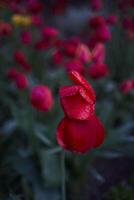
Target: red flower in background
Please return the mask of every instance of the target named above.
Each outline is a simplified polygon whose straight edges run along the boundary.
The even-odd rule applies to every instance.
[[[51,91],[47,86],[42,85],[38,85],[34,87],[33,87],[30,93],[30,99],[32,106],[38,110],[39,111],[46,111],[52,108],[53,103],[53,99]]]
[[[61,51],[59,50],[57,50],[53,53],[52,58],[52,62],[57,65],[58,65],[62,64],[63,60],[63,55]]]
[[[68,74],[70,74],[71,81],[72,79],[76,85],[72,86],[65,86],[60,88],[60,92],[59,90],[61,104],[65,113],[69,118],[73,119],[77,119],[84,120],[88,118],[93,114],[94,110],[95,98],[95,94],[93,90],[86,80],[77,72],[76,71],[72,71]]]
[[[10,35],[12,32],[12,26],[8,23],[1,21],[0,22],[0,36]]]
[[[92,18],[91,16],[88,22],[88,23],[90,27],[95,29],[98,28],[103,27],[101,26],[105,25],[105,20],[103,16],[93,16]]]
[[[30,4],[28,6],[27,11],[31,13],[36,14],[42,11],[44,7],[43,3],[40,2],[36,0],[35,2],[35,0],[28,3]]]
[[[104,128],[99,119],[94,115],[89,118],[90,119],[79,121],[81,120],[73,120],[66,117],[63,118],[59,124],[57,130],[57,140],[60,146],[65,149],[73,152],[80,153],[84,153],[90,150],[95,147],[97,147],[102,144],[105,136],[105,133]]]
[[[80,43],[80,39],[76,37],[72,38],[69,40],[64,41],[63,44],[63,51],[66,56],[70,57],[74,57],[76,54],[77,49]]]
[[[27,72],[31,71],[31,66],[26,62],[22,64],[23,71],[24,70]]]
[[[72,70],[76,71],[80,73],[84,73],[84,67],[80,60],[74,59],[70,59],[72,60],[68,60],[65,64],[65,69],[68,71],[72,71]]]
[[[101,26],[96,32],[96,36],[97,35],[99,41],[105,42],[111,40],[112,36],[109,28],[107,25],[103,25],[105,26]]]
[[[39,27],[41,26],[43,22],[41,17],[37,15],[32,15],[31,17],[31,21],[32,25]]]
[[[15,62],[21,65],[22,68],[26,71],[30,71],[31,69],[31,67],[28,63],[26,57],[22,51],[20,50],[16,50],[14,53],[13,57]]]
[[[112,14],[108,16],[106,20],[106,22],[110,25],[115,25],[113,24],[117,23],[118,19],[117,15],[113,14]]]
[[[100,42],[98,38],[98,34],[97,36],[94,31],[92,33],[91,31],[90,37],[87,42],[87,45],[90,46],[88,47],[92,49],[95,48],[96,44],[98,44]]]
[[[76,52],[76,58],[82,61],[83,61],[83,63],[93,62],[98,63],[103,63],[105,59],[105,46],[101,43],[97,43],[93,49],[91,51],[86,45],[82,44],[79,45]]]
[[[92,53],[92,62],[99,63],[103,63],[105,59],[105,46],[101,43],[97,43],[91,53]]]
[[[21,90],[26,89],[27,88],[29,83],[28,84],[28,80],[26,76],[25,75],[25,74],[18,72],[14,80],[17,88]]]
[[[14,53],[14,59],[17,63],[22,64],[25,62],[26,62],[26,58],[24,54],[21,50],[16,50]]]
[[[95,79],[99,79],[104,77],[108,75],[109,73],[109,72],[108,68],[106,64],[98,63],[94,63],[93,65],[92,63],[88,69],[88,74],[89,74],[91,78]]]
[[[8,69],[6,73],[7,77],[12,81],[13,81],[18,89],[22,90],[27,88],[29,84],[28,81],[28,80],[25,74],[22,73],[17,71],[15,68],[10,68],[12,69]]]
[[[51,43],[49,41],[42,39],[38,41],[34,44],[34,48],[39,51],[46,49],[50,47],[51,47]]]
[[[48,40],[54,40],[58,37],[59,33],[59,32],[56,28],[50,27],[45,27],[44,29],[43,27],[42,34],[43,38],[47,39]]]
[[[41,32],[42,36],[42,38],[38,41],[36,42],[34,46],[36,48],[34,49],[41,50],[42,50],[52,47],[53,44],[54,46],[57,41],[59,35],[59,31],[56,29],[52,27],[46,27],[44,28],[43,28]]]
[[[22,31],[21,34],[21,42],[26,45],[29,45],[30,44],[32,39],[32,35],[30,31]]]
[[[103,8],[103,4],[102,0],[90,0],[91,9],[94,11],[97,11]]]
[[[91,61],[92,57],[91,53],[87,45],[80,43],[82,44],[78,45],[78,47],[76,51],[76,59],[78,59],[83,63],[87,63]]]
[[[90,29],[91,27],[90,36],[90,42],[92,45],[93,47],[96,43],[101,42],[106,42],[110,40],[111,40],[112,36],[109,28],[104,17],[102,16],[95,16],[91,18],[90,17],[88,24],[89,22]]]
[[[127,80],[123,81],[122,83],[120,83],[119,87],[120,91],[124,93],[125,94],[126,94],[132,90],[133,88],[134,90],[134,80]]]

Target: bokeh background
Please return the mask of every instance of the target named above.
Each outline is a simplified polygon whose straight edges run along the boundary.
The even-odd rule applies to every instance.
[[[61,155],[62,149],[58,144],[56,138],[56,131],[58,123],[64,115],[60,104],[58,91],[61,86],[69,85],[71,84],[66,73],[70,70],[75,70],[79,72],[87,79],[94,89],[97,97],[95,112],[101,120],[106,130],[106,137],[104,143],[98,148],[92,150],[84,154],[77,154],[66,151],[65,155],[66,173],[66,192],[67,200],[134,200],[134,0],[117,0],[113,1],[105,0],[46,0],[42,1],[34,0],[6,0],[0,2],[0,116],[0,200],[58,200],[62,199],[61,194],[62,177],[61,170]],[[41,112],[31,105],[30,96],[31,88],[37,85],[43,85],[48,86],[52,93],[53,107],[51,104],[46,112]],[[17,70],[17,78],[14,76]],[[101,62],[95,61],[99,58]]]

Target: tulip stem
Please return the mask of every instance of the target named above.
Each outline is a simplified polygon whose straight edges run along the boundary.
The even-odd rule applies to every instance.
[[[62,177],[62,200],[66,200],[66,179],[65,166],[65,153],[66,152],[62,151],[61,159],[61,163]]]

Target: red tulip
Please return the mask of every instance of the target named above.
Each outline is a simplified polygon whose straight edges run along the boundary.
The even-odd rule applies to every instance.
[[[102,0],[90,0],[91,7],[93,11],[95,11],[99,10],[103,8],[103,4]]]
[[[114,25],[117,21],[118,20],[117,15],[111,14],[113,15],[109,15],[106,20],[106,22],[110,25]]]
[[[31,71],[31,66],[26,62],[22,64],[22,68],[27,72]]]
[[[91,116],[91,117],[86,120],[81,120],[83,121],[78,120],[70,119],[66,117],[63,118],[59,124],[57,130],[57,140],[60,146],[65,149],[73,152],[80,153],[84,153],[95,147],[96,147],[100,146],[103,142],[105,135],[105,131],[103,126],[98,118],[94,115]]]
[[[31,2],[28,6],[28,10],[27,8],[28,12],[30,12],[36,14],[42,11],[44,7],[43,4],[43,3],[37,1],[33,1],[35,2]]]
[[[123,81],[122,83],[120,83],[119,87],[120,91],[124,93],[125,94],[126,94],[132,90],[133,88],[134,90],[134,80],[127,80]]]
[[[8,23],[4,22],[0,22],[0,36],[10,35],[12,32],[12,26]]]
[[[59,90],[61,104],[65,113],[69,118],[74,119],[84,120],[89,118],[93,113],[94,112],[95,96],[94,92],[90,85],[86,81],[79,73],[75,71],[71,71],[69,74],[70,78],[77,84],[73,86],[65,86],[60,88],[60,92]]]
[[[103,42],[105,42],[111,40],[112,36],[111,37],[111,33],[108,26],[104,25],[105,26],[101,26],[96,32],[96,36],[97,35],[99,40]]]
[[[58,37],[59,33],[59,32],[56,28],[50,27],[47,27],[43,28],[42,32],[42,36],[47,39],[50,40],[56,39]]]
[[[22,43],[27,45],[31,43],[32,36],[30,31],[22,31],[21,34],[21,41]]]
[[[103,142],[105,135],[104,127],[103,126],[99,120],[93,113],[95,101],[95,95],[93,90],[86,80],[79,73],[75,71],[71,71],[69,74],[70,79],[77,85],[75,86],[69,86],[61,87],[60,92],[60,96],[61,104],[65,113],[66,116],[62,119],[58,126],[56,136],[57,136],[57,140],[60,146],[65,149],[73,152],[80,153],[84,153],[88,151],[93,148],[100,146]]]
[[[76,71],[72,71],[68,73],[70,80],[71,80],[76,84],[82,86],[88,93],[91,100],[92,98],[92,100],[95,104],[96,97],[95,93],[91,86],[90,85],[82,75],[81,75]]]
[[[76,71],[80,73],[83,73],[84,71],[84,67],[82,63],[81,64],[80,60],[74,59],[70,59],[72,60],[68,60],[65,64],[65,67],[67,71],[72,71],[72,70]]]
[[[18,51],[15,51],[13,56],[16,63],[20,64],[22,68],[26,71],[30,71],[31,70],[31,66],[28,64],[25,54],[20,50],[16,50]]]
[[[90,35],[90,37],[88,41],[87,40],[87,45],[90,46],[88,47],[92,49],[95,48],[95,47],[100,41],[97,34],[93,31]]]
[[[61,51],[59,50],[58,50],[54,52],[52,56],[52,62],[56,65],[60,65],[61,64],[63,60],[63,56]]]
[[[66,56],[71,56],[71,57],[75,56],[75,55],[77,48],[74,44],[69,43],[65,43],[64,46],[64,52]]]
[[[37,41],[34,46],[35,49],[39,51],[44,50],[50,47],[51,47],[51,43],[49,41],[45,39],[40,39],[42,40]]]
[[[20,73],[18,72],[16,76],[14,82],[15,80],[16,87],[21,90],[26,89],[28,86],[28,80],[26,76],[24,75],[26,74]]]
[[[16,50],[14,53],[14,59],[17,63],[22,64],[26,62],[26,58],[24,54],[21,50]]]
[[[101,43],[97,43],[92,51],[92,61],[96,63],[103,63],[105,59],[105,46]]]
[[[39,111],[46,111],[50,109],[51,109],[51,108],[53,104],[53,99],[51,91],[47,86],[42,85],[38,85],[34,87],[33,87],[30,93],[30,99],[32,106],[38,110]]]
[[[78,47],[76,53],[76,58],[78,59],[83,63],[88,63],[92,60],[92,56],[91,52],[88,47],[87,45],[81,43]]]
[[[43,22],[40,16],[36,15],[32,15],[31,17],[31,21],[32,25],[37,26],[37,27],[41,26]]]
[[[96,28],[94,29],[99,28],[105,25],[105,20],[103,16],[94,16],[90,18],[88,23],[90,23],[88,24],[92,27],[90,28]]]
[[[76,53],[78,46],[80,43],[80,39],[76,37],[75,37],[73,38],[72,38],[69,40],[64,41],[63,44],[63,52],[64,52],[66,56],[73,57],[77,54]]]
[[[95,64],[91,64],[88,70],[88,72],[91,78],[95,79],[99,79],[104,77],[108,75],[109,73],[109,71],[107,65],[100,63],[93,63]]]

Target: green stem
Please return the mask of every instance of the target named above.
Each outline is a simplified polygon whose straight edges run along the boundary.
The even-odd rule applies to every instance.
[[[65,167],[65,153],[63,150],[61,157],[61,163],[62,177],[62,200],[66,200],[66,180]]]

